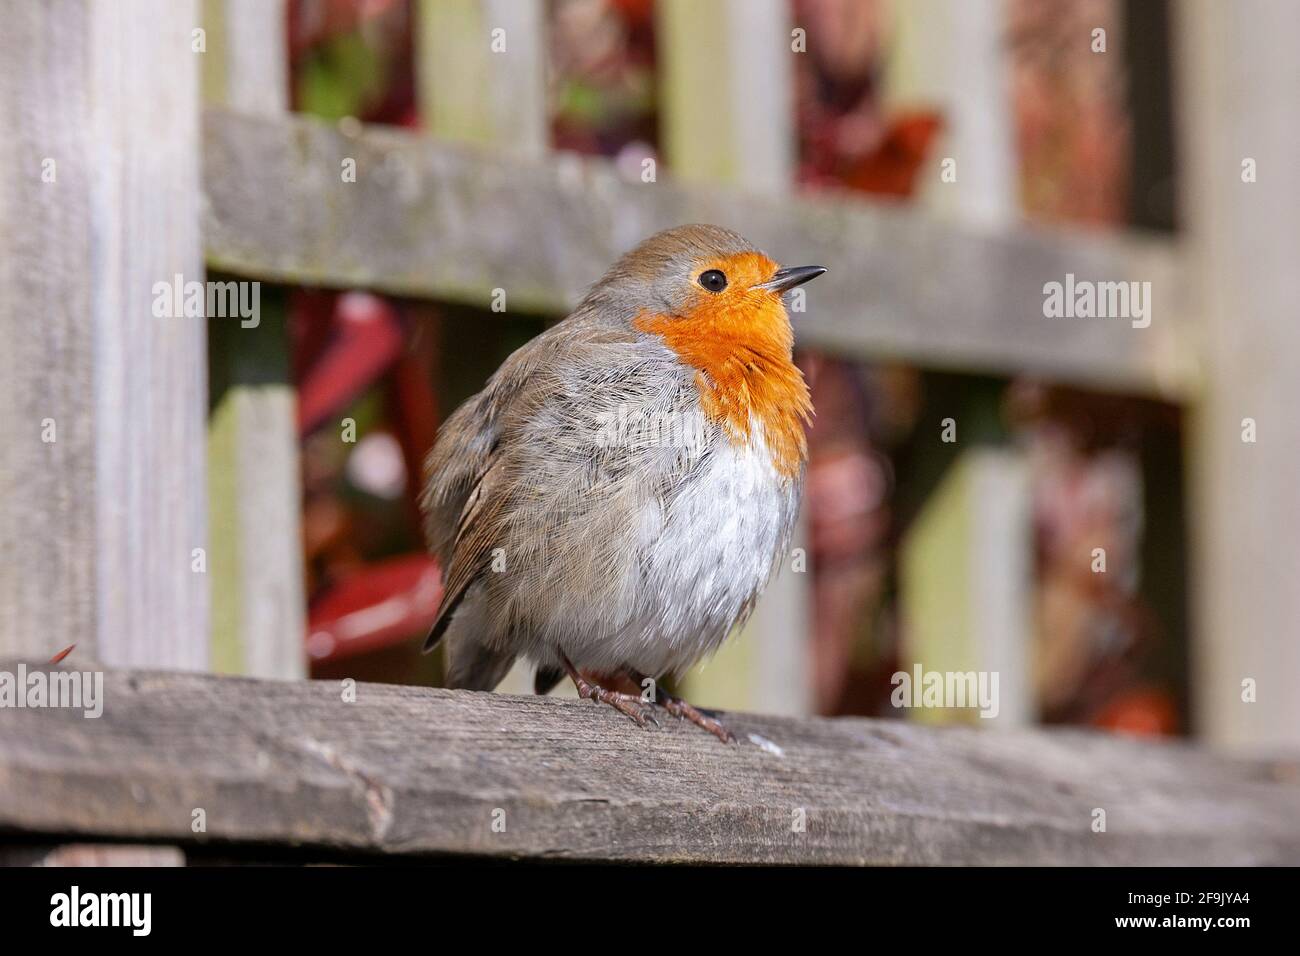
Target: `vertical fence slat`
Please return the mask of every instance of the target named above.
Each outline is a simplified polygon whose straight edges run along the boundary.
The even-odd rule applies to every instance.
[[[546,101],[544,4],[539,0],[419,0],[417,29],[418,47],[417,72],[418,96],[426,127],[439,137],[492,146],[526,156],[543,156],[549,142]]]
[[[995,699],[996,715],[972,719],[971,711],[920,711],[914,715],[936,723],[960,718],[1000,726],[1028,724],[1034,715],[1029,687],[1030,640],[1029,587],[1032,560],[1028,470],[1022,456],[1014,451],[987,447],[969,450],[957,457],[903,541],[900,557],[900,594],[903,610],[902,672],[912,675],[916,663],[926,672],[981,672],[998,675]]]
[[[286,0],[202,0],[203,25],[207,32],[208,50],[203,59],[203,95],[206,102],[253,114],[274,116],[289,109],[287,15]]]
[[[1295,364],[1300,353],[1300,275],[1295,262],[1300,242],[1300,185],[1295,174],[1300,138],[1294,106],[1300,75],[1294,40],[1300,33],[1300,5],[1282,0],[1246,0],[1230,5],[1211,0],[1191,0],[1174,6],[1176,86],[1183,164],[1180,218],[1188,228],[1197,298],[1204,305],[1207,388],[1192,417],[1191,464],[1194,614],[1193,707],[1197,729],[1215,743],[1239,747],[1293,747],[1300,743],[1300,585],[1300,432],[1296,423],[1300,384]],[[1255,422],[1255,442],[1244,441],[1248,418]],[[1254,681],[1256,698],[1250,702],[1243,681]],[[1247,182],[1247,161],[1253,161],[1255,181]]]
[[[289,376],[289,346],[285,297],[261,289],[259,322],[251,328],[232,317],[209,316],[210,364],[213,376],[213,401],[209,425],[212,595],[213,605],[213,666],[217,671],[295,679],[305,675],[304,635],[305,617],[301,523],[300,467],[296,426],[296,397]],[[205,101],[243,112],[267,115],[283,114],[288,106],[286,14],[284,0],[204,0],[203,9],[208,48],[204,58],[203,89]]]
[[[996,451],[976,446],[960,452],[945,479],[945,492],[927,502],[904,542],[905,557],[900,569],[902,610],[905,623],[903,670],[920,663],[927,670],[972,670],[999,673],[1000,726],[1027,722],[1034,710],[1024,664],[1032,653],[1030,577],[1026,563],[1032,548],[1032,531],[1027,515],[1024,453],[1005,444]],[[1010,93],[1010,59],[1005,47],[1006,23],[1003,0],[896,0],[888,7],[896,34],[887,62],[885,100],[891,110],[906,107],[940,110],[945,127],[937,148],[918,177],[918,202],[927,209],[958,222],[1006,228],[1019,214]],[[959,442],[973,433],[972,420],[999,415],[996,396],[981,394],[943,411],[954,419]],[[956,181],[941,180],[940,161],[949,158],[955,162]]]
[[[80,657],[117,665],[202,669],[208,662],[208,587],[206,574],[194,571],[194,549],[206,547],[205,441],[206,377],[203,321],[153,315],[155,283],[203,277],[199,224],[198,59],[191,46],[197,7],[187,0],[60,0],[40,4],[0,2],[0,127],[0,168],[0,353],[6,357],[0,381],[0,470],[4,481],[0,528],[0,650],[39,655],[77,641]],[[53,444],[41,441],[46,418],[55,428]]]
[[[692,0],[659,0],[656,10],[663,140],[668,167],[676,177],[701,181],[721,181],[768,191],[785,191],[790,185],[794,164],[792,55],[788,4],[778,0],[720,0],[704,4]]]
[[[704,4],[683,0],[660,0],[656,8],[662,112],[661,126],[668,167],[673,176],[700,181],[718,181],[771,193],[789,189],[794,169],[793,62],[788,4],[780,0],[725,0]],[[810,651],[810,581],[786,554],[780,572],[770,584],[741,634],[723,646],[715,658],[686,677],[684,692],[704,705],[802,715],[812,709]],[[807,549],[805,526],[801,523],[792,547]]]

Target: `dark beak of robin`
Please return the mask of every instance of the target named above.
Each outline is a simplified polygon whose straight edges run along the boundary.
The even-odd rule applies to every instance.
[[[826,272],[826,268],[819,266],[802,266],[796,267],[783,268],[777,271],[769,281],[759,284],[758,288],[770,290],[780,294],[812,280]]]

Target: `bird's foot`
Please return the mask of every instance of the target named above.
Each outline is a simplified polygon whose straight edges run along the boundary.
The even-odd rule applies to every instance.
[[[722,722],[705,714],[681,698],[675,697],[659,689],[657,695],[658,703],[671,714],[680,719],[688,720],[718,737],[723,743],[734,743],[738,740]]]
[[[660,724],[654,713],[653,704],[636,695],[610,690],[587,679],[565,659],[565,666],[580,698],[588,699],[609,705],[630,718],[640,726],[644,728],[650,725],[658,728]]]

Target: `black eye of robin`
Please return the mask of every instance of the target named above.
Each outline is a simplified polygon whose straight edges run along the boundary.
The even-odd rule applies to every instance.
[[[720,270],[712,269],[704,272],[699,276],[698,281],[701,287],[716,294],[726,288],[728,280],[724,273]]]

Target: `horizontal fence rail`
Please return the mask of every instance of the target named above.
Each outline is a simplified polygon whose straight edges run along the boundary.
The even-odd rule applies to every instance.
[[[741,742],[730,747],[692,726],[668,720],[660,730],[642,730],[614,711],[588,702],[358,683],[351,703],[339,681],[284,682],[180,673],[109,671],[104,677],[101,716],[88,720],[79,709],[0,709],[0,844],[16,835],[28,845],[110,840],[216,849],[249,845],[372,854],[467,854],[511,858],[662,862],[900,864],[1300,864],[1300,769],[1296,764],[1218,757],[1189,747],[1071,731],[1001,732],[963,728],[936,729],[897,721],[726,716]],[[18,662],[0,662],[0,672],[19,673]]]
[[[900,358],[929,366],[1043,375],[1057,381],[1177,398],[1194,391],[1196,374],[1191,309],[1175,245],[1153,238],[1060,232],[1025,227],[988,233],[904,208],[847,197],[758,195],[727,187],[628,178],[608,162],[559,153],[544,160],[520,159],[392,128],[330,124],[302,117],[253,117],[213,108],[204,113],[205,251],[210,267],[269,280],[333,287],[361,286],[402,295],[488,304],[495,289],[504,290],[508,310],[563,314],[617,256],[659,228],[702,220],[736,228],[785,263],[826,265],[831,272],[809,292],[807,313],[794,315],[799,342],[862,357]],[[1044,284],[1069,280],[1097,282],[1150,282],[1151,326],[1138,329],[1126,318],[1046,318]]]

